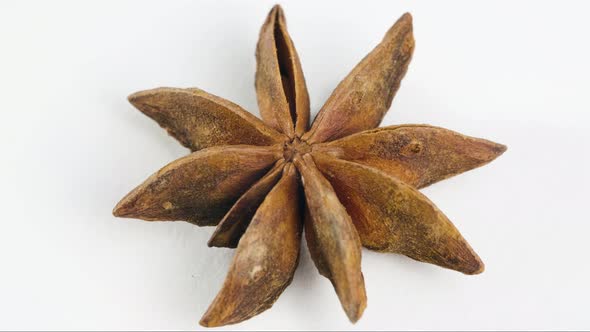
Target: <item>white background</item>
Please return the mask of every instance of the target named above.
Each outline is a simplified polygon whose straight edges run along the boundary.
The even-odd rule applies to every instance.
[[[293,283],[270,310],[231,329],[588,329],[590,226],[588,214],[590,115],[590,26],[588,2],[436,1],[421,2],[361,1],[283,1],[290,32],[303,63],[314,116],[334,87],[377,42],[402,13],[409,10],[414,16],[416,54],[401,88],[383,124],[429,123],[509,145],[508,151],[491,164],[427,188],[423,191],[450,217],[487,264],[484,274],[467,276],[399,256],[363,251],[363,266],[369,302],[363,318],[355,325],[348,323],[330,283],[318,274],[305,248]],[[197,322],[220,287],[232,256],[232,250],[207,248],[206,243],[214,228],[200,228],[184,223],[150,223],[111,217],[115,202],[154,171],[187,152],[153,122],[131,107],[125,97],[134,91],[161,86],[188,87],[195,86],[235,102],[258,115],[254,90],[255,46],[260,27],[273,1],[174,1],[52,2],[0,1],[0,199],[2,210],[0,234],[0,329],[201,329]]]

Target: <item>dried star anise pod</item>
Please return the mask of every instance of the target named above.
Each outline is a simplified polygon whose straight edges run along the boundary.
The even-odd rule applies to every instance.
[[[237,248],[227,277],[221,290],[201,320],[203,326],[218,326],[240,322],[269,309],[291,281],[297,266],[303,230],[312,259],[320,272],[331,281],[346,313],[353,323],[360,318],[367,303],[361,265],[361,246],[377,251],[403,254],[416,260],[434,264],[468,274],[478,274],[485,268],[481,260],[445,215],[417,189],[490,162],[505,151],[505,146],[478,138],[468,137],[446,129],[425,125],[402,125],[377,128],[389,107],[409,64],[414,48],[411,14],[405,14],[393,25],[382,40],[334,90],[309,129],[309,98],[299,59],[287,30],[282,8],[274,6],[262,27],[256,53],[257,67],[255,84],[262,121],[231,102],[198,89],[161,88],[135,93],[128,98],[134,106],[157,122],[194,153],[168,164],[122,199],[114,209],[114,216],[151,220],[182,220],[201,226],[217,225],[208,246]]]

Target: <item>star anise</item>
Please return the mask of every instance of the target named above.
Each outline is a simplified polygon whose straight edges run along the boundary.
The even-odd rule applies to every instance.
[[[337,87],[321,109],[309,130],[309,98],[299,58],[287,30],[283,10],[276,5],[270,12],[261,30],[256,53],[257,67],[255,84],[262,121],[231,102],[198,89],[161,88],[135,93],[128,98],[134,106],[157,122],[193,153],[169,164],[154,174],[120,201],[113,211],[115,216],[151,220],[182,220],[201,226],[217,225],[208,246],[237,248],[227,277],[221,290],[201,320],[203,326],[218,326],[240,322],[269,309],[292,279],[297,266],[303,229],[311,256],[320,273],[331,281],[346,313],[353,323],[359,319],[366,305],[364,281],[361,271],[361,246],[377,251],[403,254],[414,259],[469,274],[478,274],[485,268],[481,260],[445,215],[417,189],[490,162],[505,151],[505,146],[481,139],[465,136],[446,129],[425,125],[402,125],[377,128],[388,109],[406,71],[414,49],[411,14],[405,14],[392,26],[379,45],[363,59]]]

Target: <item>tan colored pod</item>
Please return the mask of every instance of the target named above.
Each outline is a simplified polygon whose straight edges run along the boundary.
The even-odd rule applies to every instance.
[[[270,126],[292,138],[301,136],[307,129],[309,121],[309,98],[303,73],[297,52],[287,30],[286,22],[282,8],[276,4],[269,13],[261,29],[256,52],[257,66],[255,84],[260,112],[263,120]]]
[[[114,216],[150,220],[159,220],[170,221],[181,220],[190,222],[200,226],[209,225],[216,225],[239,197],[244,192],[270,169],[280,155],[275,147],[232,146],[230,147],[216,147],[202,150],[176,160],[155,173],[121,200],[113,210]]]
[[[251,223],[240,241],[226,279],[220,291],[201,320],[201,326],[212,327],[238,323],[262,312],[270,308],[284,290],[290,283],[297,266],[300,247],[302,226],[298,199],[299,191],[295,168],[290,164],[284,170],[282,178],[270,192],[257,211]]]
[[[185,89],[169,88],[157,88],[155,89],[138,92],[129,96],[129,101],[139,110],[154,120],[183,145],[193,151],[215,146],[230,145],[249,145],[266,146],[276,144],[285,140],[284,136],[267,126],[260,120],[237,105],[222,98],[218,97],[196,88]]]
[[[468,274],[475,274],[483,272],[484,266],[480,259],[456,228],[436,206],[416,189],[376,169],[351,162],[336,159],[320,153],[315,153],[314,159],[319,168],[333,186],[340,200],[352,218],[364,246],[377,251],[400,253],[417,260],[434,264]]]
[[[201,320],[203,326],[214,327],[241,322],[269,309],[291,281],[297,265],[302,231],[304,230],[311,257],[319,272],[330,280],[349,320],[354,323],[362,316],[367,304],[361,261],[362,246],[382,252],[403,254],[415,259],[470,274],[480,273],[484,268],[483,263],[447,217],[417,189],[490,162],[505,151],[506,146],[428,125],[402,125],[375,129],[390,107],[411,60],[414,48],[412,17],[406,13],[390,28],[383,39],[339,84],[328,99],[309,129],[309,98],[299,58],[288,32],[283,10],[277,4],[269,13],[261,29],[256,50],[256,92],[262,120],[258,119],[233,103],[195,88],[185,89],[161,88],[139,92],[128,97],[131,103],[158,123],[185,146],[196,152],[173,162],[153,175],[119,202],[113,212],[116,216],[149,220],[184,220],[199,225],[218,225],[209,242],[210,246],[237,248],[224,284]]]
[[[275,166],[263,177],[257,182],[240,197],[217,226],[208,243],[209,247],[221,247],[236,248],[241,237],[248,227],[259,206],[264,200],[267,195],[279,180],[281,176],[285,163],[283,160],[279,160]]]
[[[349,215],[338,199],[331,185],[317,169],[310,155],[308,154],[300,158],[295,159],[295,163],[301,175],[307,203],[308,217],[305,224],[305,233],[313,260],[321,274],[330,279],[335,289],[344,310],[351,322],[355,322],[361,317],[366,305],[366,296],[363,276],[361,270],[361,242]]]
[[[412,18],[410,14],[406,13],[392,26],[383,39],[351,72],[335,89],[316,117],[309,132],[304,135],[303,139],[309,143],[316,143],[329,141],[365,130],[377,127],[390,107],[394,97],[406,72],[414,50],[414,44]]]
[[[352,161],[377,168],[414,187],[421,188],[450,177],[487,164],[499,156],[506,150],[506,146],[486,140],[463,135],[447,129],[425,125],[399,125],[370,130],[345,137],[332,142],[315,145],[313,151],[320,151],[342,159]]]

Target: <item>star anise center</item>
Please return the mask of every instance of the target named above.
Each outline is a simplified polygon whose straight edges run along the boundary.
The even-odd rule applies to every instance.
[[[307,153],[311,152],[312,147],[306,142],[301,140],[297,137],[289,142],[285,142],[283,148],[283,156],[286,161],[292,161],[294,157],[298,156],[302,157]]]

